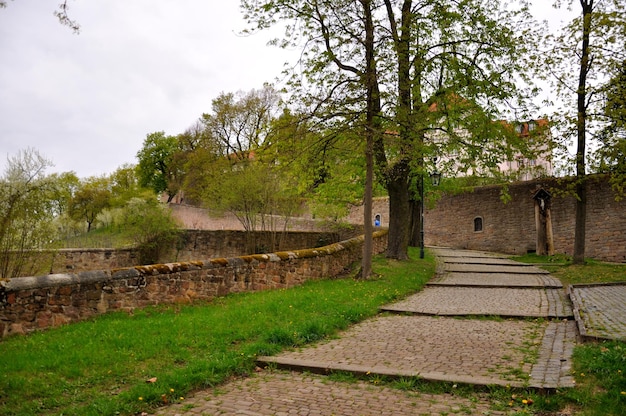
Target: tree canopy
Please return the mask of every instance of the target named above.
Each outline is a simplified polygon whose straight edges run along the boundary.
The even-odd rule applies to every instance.
[[[410,233],[411,203],[417,200],[419,179],[425,175],[433,156],[451,153],[455,148],[468,153],[454,169],[497,171],[495,162],[526,148],[517,137],[496,121],[506,116],[527,117],[524,98],[529,96],[519,88],[518,78],[530,81],[527,62],[519,57],[534,54],[532,21],[525,6],[513,10],[500,2],[475,0],[453,2],[437,0],[374,0],[297,0],[243,0],[241,4],[252,30],[261,30],[279,23],[286,25],[286,37],[276,40],[277,45],[302,47],[301,63],[289,78],[293,102],[302,114],[308,114],[320,125],[337,130],[351,130],[360,125],[364,133],[372,129],[378,181],[386,186],[390,201],[389,245],[387,255],[394,258],[406,258]],[[434,140],[432,133],[445,130],[445,139]],[[364,123],[369,110],[370,123]]]
[[[143,146],[137,153],[137,158],[139,162],[137,168],[140,185],[152,189],[155,193],[160,194],[164,192],[168,194],[168,203],[172,200],[179,190],[179,183],[178,179],[180,175],[179,166],[174,163],[174,156],[179,149],[179,140],[174,136],[166,136],[163,131],[148,134],[144,141]]]

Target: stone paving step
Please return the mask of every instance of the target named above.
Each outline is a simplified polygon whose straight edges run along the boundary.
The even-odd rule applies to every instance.
[[[441,248],[431,248],[436,257],[443,259],[450,257],[479,258],[508,258],[511,256],[503,254],[489,252],[466,250],[451,249]]]
[[[494,257],[446,257],[442,259],[444,263],[453,264],[472,264],[495,265],[509,265],[522,266],[533,267],[533,265],[524,263],[520,263],[510,259]]]
[[[381,308],[382,311],[400,313],[408,313],[422,315],[449,316],[495,316],[525,318],[529,317],[555,319],[573,319],[573,312],[563,289],[526,288],[513,288],[434,286],[428,286],[424,290],[401,301]]]
[[[460,272],[451,272],[439,275],[426,284],[430,286],[457,286],[502,287],[533,288],[563,288],[562,283],[557,279],[553,278],[549,275],[539,274],[541,275],[509,273],[482,273]]]
[[[446,272],[461,272],[484,273],[505,273],[528,274],[549,274],[548,271],[529,265],[499,265],[477,264],[443,263],[443,270]]]
[[[221,416],[225,415],[276,416],[302,415],[317,416],[349,415],[370,416],[443,415],[464,414],[503,416],[513,412],[492,410],[488,400],[481,395],[473,398],[464,398],[452,393],[433,394],[405,391],[384,387],[363,381],[351,383],[333,381],[323,376],[298,372],[262,371],[249,378],[236,380],[218,388],[200,392],[191,397],[187,397],[183,402],[159,409],[155,414],[161,416],[194,415],[204,415]]]
[[[568,286],[568,292],[573,303],[575,316],[581,336],[585,339],[616,340],[626,341],[626,283],[611,283],[609,284],[581,285]]]
[[[553,326],[568,324],[514,320],[501,321],[485,320],[466,320],[420,316],[384,316],[356,325],[343,333],[340,338],[321,343],[315,346],[270,357],[259,357],[258,362],[263,365],[271,364],[284,369],[295,369],[324,374],[331,371],[346,371],[358,374],[373,374],[389,376],[418,376],[429,381],[441,381],[482,385],[494,385],[548,389],[573,386],[563,363],[569,363],[569,351],[562,346],[571,344],[571,331],[559,331],[568,337],[567,343],[542,340],[544,336],[555,337],[546,331]],[[550,348],[543,356],[555,356],[560,358],[532,371],[533,351]]]

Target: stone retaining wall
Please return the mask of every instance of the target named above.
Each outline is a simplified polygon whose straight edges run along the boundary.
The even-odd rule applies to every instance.
[[[427,209],[425,216],[425,241],[427,245],[448,246],[455,248],[493,251],[514,254],[523,254],[536,250],[536,235],[535,212],[533,196],[540,187],[552,193],[551,210],[554,247],[557,253],[573,255],[576,200],[570,195],[564,196],[564,191],[572,182],[563,178],[547,178],[509,185],[510,201],[506,204],[501,201],[501,186],[476,187],[472,192],[456,195],[447,195],[441,198],[433,209]],[[626,199],[617,201],[606,176],[598,175],[588,177],[585,257],[614,262],[626,262]],[[474,231],[474,222],[479,217],[483,230]]]
[[[551,211],[554,247],[557,253],[573,255],[576,199],[565,191],[572,186],[572,178],[544,178],[531,181],[508,184],[509,203],[502,203],[502,185],[476,187],[460,194],[444,195],[436,202],[427,204],[424,217],[426,245],[467,249],[492,251],[510,254],[523,254],[536,250],[537,236],[533,195],[541,186],[553,195]],[[588,192],[586,234],[586,257],[605,261],[626,263],[626,198],[618,201],[606,175],[589,175],[588,180]],[[388,225],[389,205],[388,198],[374,198],[372,212],[381,214],[383,227]],[[346,220],[354,224],[362,223],[363,206],[354,206]],[[474,231],[474,222],[478,217],[482,223],[482,231]]]
[[[251,234],[243,231],[231,230],[185,230],[175,247],[165,253],[158,261],[162,263],[189,261],[201,258],[234,257],[246,252],[253,253],[292,250],[323,246],[357,235],[356,228],[352,232],[342,235],[336,232],[312,231],[307,232],[293,231],[281,233],[264,232],[260,231]],[[136,249],[92,248],[94,249],[71,249],[45,250],[38,252],[34,262],[39,265],[38,270],[27,270],[26,273],[37,274],[79,273],[83,271],[112,269],[133,266],[139,264],[140,255]]]
[[[16,278],[0,284],[0,337],[15,334],[21,334],[77,321],[110,311],[131,311],[136,308],[166,303],[187,303],[199,300],[208,300],[231,293],[293,287],[307,280],[338,276],[344,273],[350,265],[362,258],[363,236],[336,243],[318,248],[197,261],[131,267],[98,271]],[[377,231],[374,240],[374,253],[381,253],[387,248],[387,232]]]

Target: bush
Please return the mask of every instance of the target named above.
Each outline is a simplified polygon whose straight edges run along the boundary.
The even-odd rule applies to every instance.
[[[151,200],[147,201],[139,198],[133,198],[127,204],[122,215],[120,226],[123,234],[127,235],[138,249],[141,264],[151,264],[156,263],[171,249],[179,236],[179,228],[168,209],[156,201]]]

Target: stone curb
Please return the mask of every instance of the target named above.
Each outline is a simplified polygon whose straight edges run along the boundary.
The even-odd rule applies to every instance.
[[[496,380],[491,378],[476,376],[449,375],[439,372],[419,372],[385,368],[386,367],[339,364],[328,361],[320,360],[306,360],[292,359],[274,356],[259,356],[257,359],[257,364],[262,367],[273,366],[279,369],[284,370],[304,372],[309,372],[314,374],[327,375],[334,372],[345,372],[350,373],[356,376],[380,376],[395,379],[406,377],[416,377],[426,381],[464,384],[478,386],[497,386],[517,388],[524,388],[533,387],[524,382],[503,380]]]

